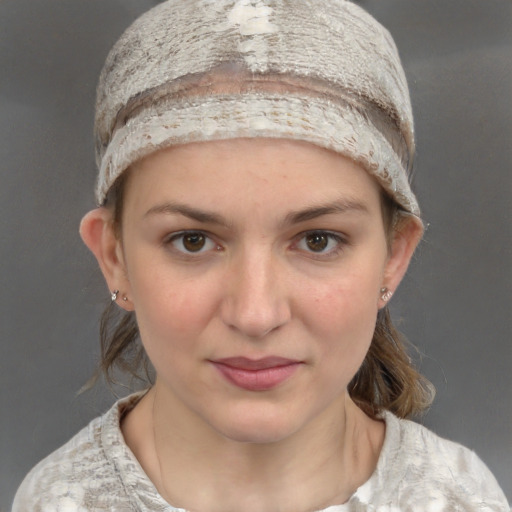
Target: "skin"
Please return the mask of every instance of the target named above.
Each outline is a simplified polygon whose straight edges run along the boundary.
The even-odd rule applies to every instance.
[[[118,289],[130,299],[118,305],[136,312],[142,341],[158,375],[155,384],[121,425],[127,443],[163,497],[175,506],[202,511],[309,511],[344,502],[368,479],[375,468],[384,437],[385,425],[366,416],[352,401],[345,389],[362,362],[371,342],[378,309],[384,306],[380,288],[397,289],[423,231],[415,219],[404,221],[390,238],[383,224],[380,187],[360,166],[337,154],[304,142],[266,139],[239,139],[182,145],[157,152],[133,166],[128,175],[120,238],[113,232],[110,211],[101,207],[84,216],[81,227],[82,238],[97,258],[110,289]],[[289,378],[266,391],[244,390],[226,379],[215,364],[220,358],[241,357],[255,360],[275,355],[298,362]],[[183,231],[195,235],[184,244]]]

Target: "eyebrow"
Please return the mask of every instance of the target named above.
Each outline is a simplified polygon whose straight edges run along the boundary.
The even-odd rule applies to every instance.
[[[326,204],[310,207],[290,212],[286,215],[281,224],[285,226],[308,221],[326,215],[345,213],[370,213],[367,207],[364,203],[351,199],[341,199]],[[231,224],[224,217],[216,213],[192,207],[184,204],[172,202],[168,202],[150,208],[144,215],[145,218],[158,214],[177,215],[181,215],[199,222],[219,225],[228,228]]]
[[[217,224],[228,228],[229,223],[222,216],[215,213],[198,209],[187,205],[170,202],[152,207],[145,213],[144,217],[147,217],[158,214],[178,214],[202,223],[206,223]]]
[[[314,206],[288,213],[284,220],[284,225],[291,225],[311,220],[322,216],[343,213],[359,213],[368,214],[369,210],[365,204],[359,201],[351,199],[342,199],[323,205]]]

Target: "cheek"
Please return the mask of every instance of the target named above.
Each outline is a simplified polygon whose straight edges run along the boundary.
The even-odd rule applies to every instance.
[[[360,275],[355,274],[348,277],[319,284],[310,287],[308,296],[303,297],[303,307],[312,309],[311,319],[317,318],[326,328],[330,326],[349,327],[357,328],[358,325],[368,323],[364,321],[376,317],[378,310],[378,299],[377,292],[379,284],[378,276]]]
[[[135,309],[140,322],[146,325],[158,336],[178,340],[189,335],[194,332],[199,332],[210,317],[213,309],[208,294],[188,293],[186,289],[176,287],[173,291],[158,293],[153,293],[151,297],[142,302],[142,307]]]
[[[145,299],[140,296],[141,307],[136,308],[137,321],[139,326],[141,340],[149,359],[160,377],[176,386],[179,385],[180,380],[187,380],[189,376],[194,374],[194,361],[203,358],[207,347],[199,342],[203,337],[203,333],[208,321],[210,308],[207,300],[203,295],[195,293],[187,293],[188,286],[176,286],[168,292],[164,287],[158,292],[151,293],[149,297]]]
[[[302,304],[303,311],[308,311],[301,316],[307,324],[307,329],[313,332],[318,339],[324,357],[332,357],[357,366],[367,352],[373,336],[378,310],[378,298],[375,291],[379,285],[379,275],[366,272],[362,275],[358,273],[342,278],[319,284],[311,288],[309,298],[304,296]]]
[[[218,298],[215,293],[213,284],[208,278],[200,279],[193,279],[183,275],[168,265],[153,263],[153,265],[144,265],[130,275],[134,305],[142,339],[145,345],[159,345],[169,350],[176,346],[186,344],[189,348],[193,343],[193,338],[198,335],[208,323],[217,308]]]

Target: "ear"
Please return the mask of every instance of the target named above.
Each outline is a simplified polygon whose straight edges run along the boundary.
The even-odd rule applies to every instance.
[[[131,301],[127,300],[123,300],[123,297],[130,297],[130,284],[127,276],[121,240],[117,235],[114,228],[111,210],[101,207],[89,212],[84,216],[80,224],[80,235],[86,246],[89,248],[96,258],[110,291],[119,290],[119,297],[117,304],[124,309],[128,311],[134,310]]]
[[[393,232],[393,238],[391,242],[390,254],[386,263],[384,271],[382,287],[393,293],[398,287],[406,272],[414,252],[423,235],[423,225],[419,219],[413,216],[403,217]],[[384,307],[387,301],[379,297],[379,308]]]

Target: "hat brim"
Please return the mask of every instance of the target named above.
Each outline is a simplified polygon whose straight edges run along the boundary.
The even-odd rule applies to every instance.
[[[100,178],[97,184],[96,197],[98,204],[103,204],[109,189],[121,173],[138,160],[154,152],[174,145],[205,141],[259,137],[301,140],[335,151],[361,165],[403,209],[419,217],[420,211],[415,197],[411,190],[403,164],[389,142],[369,120],[350,104],[341,104],[325,98],[288,96],[256,93],[241,95],[219,95],[177,99],[155,103],[129,118],[124,125],[116,130],[100,163]]]

